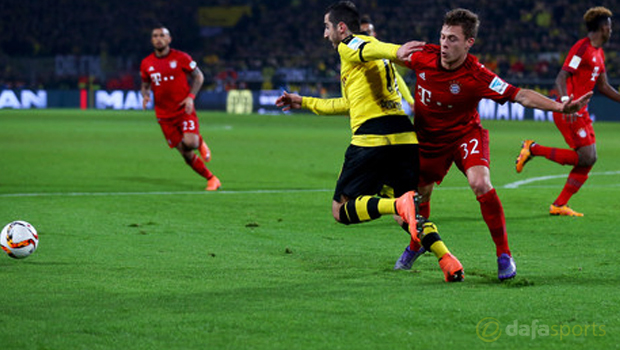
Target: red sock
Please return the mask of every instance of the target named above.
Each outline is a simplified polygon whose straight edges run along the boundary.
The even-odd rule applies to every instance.
[[[411,251],[417,251],[421,248],[421,244],[420,243],[415,241],[412,238],[409,246]]]
[[[419,203],[419,214],[424,217],[427,218],[429,218],[430,214],[430,201],[428,202],[423,202]]]
[[[409,246],[412,251],[418,251],[421,247],[420,242],[417,242],[412,239],[414,238],[412,238]],[[406,233],[410,235],[409,226],[407,223],[403,222],[401,226]]]
[[[207,179],[209,179],[213,177],[213,175],[205,165],[203,161],[195,154],[192,154],[192,158],[191,162],[187,162],[190,167],[196,172],[200,175]]]
[[[574,167],[570,173],[568,177],[567,181],[562,191],[558,197],[554,202],[553,205],[558,206],[562,206],[567,204],[570,199],[582,186],[588,178],[588,175],[592,167]]]
[[[531,146],[530,150],[532,155],[537,156],[543,156],[548,159],[559,164],[564,165],[571,165],[576,166],[578,162],[578,156],[577,152],[571,149],[564,149],[548,147],[540,145],[535,143]]]
[[[418,206],[419,212],[418,214],[426,218],[428,218],[430,214],[430,202],[420,202]],[[411,251],[417,251],[422,247],[420,242],[415,241],[412,239],[409,246]]]
[[[492,190],[476,198],[480,204],[481,211],[483,218],[489,229],[493,240],[496,246],[496,253],[498,257],[503,253],[510,255],[511,254],[508,244],[505,219],[503,208],[495,189]]]

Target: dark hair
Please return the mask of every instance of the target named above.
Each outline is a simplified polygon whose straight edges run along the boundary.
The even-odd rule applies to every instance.
[[[369,15],[363,15],[360,20],[360,24],[372,24],[372,21]]]
[[[602,26],[608,23],[608,19],[612,17],[612,12],[608,9],[604,7],[600,6],[599,7],[595,7],[588,9],[584,16],[584,20],[586,24],[587,30],[590,32],[595,32],[599,30]]]
[[[444,20],[444,25],[453,26],[461,26],[466,39],[472,38],[476,38],[480,22],[477,15],[469,10],[463,9],[455,9],[446,13]]]
[[[330,22],[335,26],[340,22],[343,22],[348,28],[350,32],[356,33],[360,31],[360,16],[355,5],[350,1],[340,1],[329,6],[326,11]]]

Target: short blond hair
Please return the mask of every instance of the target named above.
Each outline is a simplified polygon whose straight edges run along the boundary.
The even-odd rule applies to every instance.
[[[601,6],[597,6],[599,7],[594,7],[587,10],[583,17],[586,24],[587,29],[591,32],[598,31],[602,25],[606,23],[608,19],[612,17],[612,13],[608,8]]]

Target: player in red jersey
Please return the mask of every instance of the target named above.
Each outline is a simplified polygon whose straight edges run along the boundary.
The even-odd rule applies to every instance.
[[[482,98],[492,99],[500,103],[517,102],[526,107],[536,108],[564,113],[573,113],[587,104],[592,94],[587,94],[575,101],[570,98],[562,103],[554,101],[532,90],[518,88],[504,81],[481,64],[469,51],[475,41],[480,21],[475,13],[464,9],[457,9],[446,13],[440,35],[440,45],[427,44],[421,51],[413,52],[416,42],[406,43],[399,48],[398,57],[407,66],[415,71],[417,78],[416,86],[415,121],[414,125],[420,143],[420,175],[419,192],[422,196],[420,203],[420,214],[428,218],[430,214],[430,199],[435,184],[441,183],[453,162],[466,177],[480,205],[483,218],[488,227],[495,245],[498,265],[498,279],[503,280],[516,276],[516,267],[509,248],[503,207],[491,181],[489,167],[490,159],[488,131],[482,127],[477,107]],[[417,249],[413,241],[408,250]],[[407,249],[399,260],[408,254]]]
[[[141,89],[144,109],[150,101],[151,88],[154,96],[156,117],[170,148],[175,147],[183,157],[188,165],[200,175],[207,179],[207,191],[217,190],[221,186],[221,182],[205,165],[211,158],[211,152],[202,138],[199,131],[199,124],[194,105],[194,99],[203,84],[204,76],[194,60],[186,53],[170,48],[171,37],[168,29],[160,25],[153,29],[151,39],[154,51],[141,62],[140,72],[142,81]],[[191,88],[188,82],[188,75],[191,80]],[[195,150],[199,150],[200,156],[196,155]]]
[[[560,194],[550,207],[550,215],[577,216],[584,215],[573,210],[567,204],[571,197],[578,191],[588,178],[589,173],[597,159],[595,134],[588,110],[585,106],[576,113],[572,115],[554,113],[554,122],[564,138],[570,149],[547,147],[541,145],[531,140],[525,140],[516,161],[516,169],[518,173],[522,172],[524,165],[535,156],[542,156],[561,165],[569,165],[573,166],[566,183]],[[612,30],[611,11],[603,7],[589,8],[583,17],[588,30],[588,36],[580,40],[571,48],[556,79],[556,86],[561,101],[567,100],[571,96],[579,97],[592,91],[596,86],[600,93],[615,101],[620,103],[620,93],[609,84],[605,67],[605,58],[602,46],[609,40]]]

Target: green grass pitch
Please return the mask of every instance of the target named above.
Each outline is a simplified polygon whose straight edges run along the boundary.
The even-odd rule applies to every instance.
[[[511,247],[518,267],[518,278],[502,283],[497,280],[494,247],[476,201],[463,176],[454,168],[433,196],[432,215],[446,243],[465,266],[466,280],[458,284],[445,283],[435,258],[426,253],[409,272],[391,270],[409,239],[390,217],[352,227],[336,224],[331,216],[331,195],[351,133],[344,117],[231,115],[199,111],[202,130],[214,154],[209,166],[223,182],[221,192],[204,192],[205,181],[188,168],[175,150],[168,149],[152,111],[2,110],[0,114],[0,224],[19,219],[31,222],[40,232],[40,246],[33,256],[19,261],[0,255],[1,349],[519,349],[615,348],[620,341],[618,239],[620,191],[620,123],[596,123],[599,159],[588,182],[569,204],[586,215],[582,218],[550,217],[547,208],[561,190],[569,169],[539,158],[530,161],[521,175],[513,170],[521,140],[531,137],[545,145],[566,147],[552,123],[482,121],[491,132],[492,180],[504,205]]]

